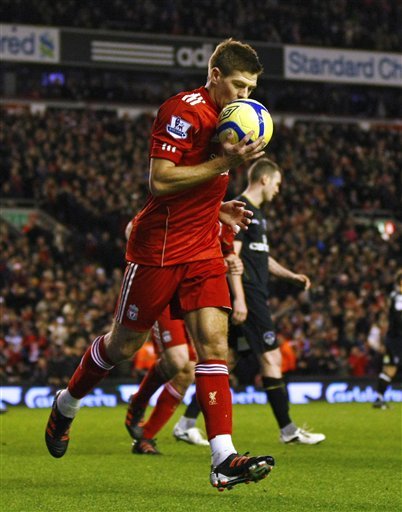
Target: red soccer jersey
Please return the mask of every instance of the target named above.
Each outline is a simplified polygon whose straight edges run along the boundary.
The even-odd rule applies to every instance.
[[[181,192],[159,197],[149,194],[145,206],[133,220],[133,227],[127,246],[126,259],[143,265],[158,266],[172,265],[213,258],[222,257],[218,236],[219,232],[218,214],[228,183],[228,173],[224,173],[202,184]],[[172,160],[177,166],[190,166],[202,163],[217,156],[220,151],[220,145],[216,136],[216,123],[219,112],[204,86],[193,91],[181,93],[167,100],[160,108],[153,126],[150,157]]]

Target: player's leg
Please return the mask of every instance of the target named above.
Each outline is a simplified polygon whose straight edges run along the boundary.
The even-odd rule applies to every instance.
[[[157,448],[155,436],[164,426],[170,419],[181,402],[187,389],[194,379],[194,361],[188,361],[168,383],[166,383],[148,420],[137,429],[138,438],[133,442],[133,453],[155,455],[160,453]]]
[[[318,433],[311,433],[296,426],[291,419],[290,415],[288,397],[286,390],[286,385],[283,379],[281,368],[282,359],[279,347],[259,354],[259,359],[261,368],[263,385],[265,389],[270,406],[280,429],[280,440],[285,443],[317,444],[325,440],[325,435]]]
[[[239,327],[231,328],[231,334],[236,333],[238,340],[246,340],[250,348],[254,353],[258,359],[262,376],[262,382],[267,395],[268,401],[280,429],[287,433],[294,432],[298,429],[291,420],[289,413],[289,405],[285,388],[285,384],[282,377],[281,365],[282,361],[277,339],[274,331],[274,327],[266,300],[266,296],[254,290],[246,290],[246,299],[249,311],[246,321]]]
[[[246,290],[246,300],[249,312],[246,320],[241,329],[251,349],[259,360],[263,385],[266,391],[268,400],[280,430],[280,441],[285,442],[297,442],[305,444],[317,444],[325,439],[324,434],[315,434],[309,433],[297,427],[292,421],[290,416],[288,396],[282,374],[282,359],[270,312],[265,295],[255,290]]]
[[[257,481],[267,476],[274,464],[274,459],[269,456],[254,457],[242,456],[237,453],[232,441],[232,406],[227,363],[227,312],[217,308],[203,308],[186,314],[185,319],[195,344],[199,360],[195,370],[197,398],[205,419],[206,429],[212,452],[212,471],[210,475],[210,483],[219,490],[229,489],[235,485],[252,481]]]
[[[196,421],[201,411],[197,399],[195,392],[190,403],[183,414],[173,428],[173,436],[178,440],[186,442],[190,444],[204,446],[209,446],[209,442],[205,439],[201,430],[196,427]]]
[[[188,343],[191,343],[183,321],[171,319],[170,307],[167,307],[162,313],[151,329],[152,338],[155,351],[158,356],[158,360],[144,378],[137,393],[130,398],[125,421],[126,428],[133,439],[138,439],[142,437],[142,427],[140,424],[149,401],[151,397],[160,387],[171,379],[180,371],[185,367],[189,360]]]
[[[234,448],[231,436],[232,430],[232,408],[227,361],[228,349],[228,315],[231,305],[226,276],[226,268],[222,258],[214,260],[205,260],[186,265],[185,279],[180,283],[177,295],[178,301],[197,351],[198,359],[195,370],[195,377],[197,398],[205,419],[206,429],[212,452],[212,471],[210,475],[210,483],[220,490],[253,480],[257,481],[267,476],[274,464],[273,458],[269,456],[254,457],[240,456]]]
[[[170,376],[161,371],[160,360],[159,358],[146,374],[142,380],[137,392],[130,397],[125,419],[125,424],[130,436],[134,439],[141,437],[142,433],[142,429],[141,426],[145,411],[151,397],[159,389],[158,388],[169,380]]]
[[[173,434],[176,439],[185,441],[191,444],[209,445],[208,441],[203,438],[200,430],[195,427],[198,418],[201,411],[200,407],[198,403],[196,393],[194,393],[191,400],[184,413],[174,427]],[[230,374],[236,365],[237,361],[237,355],[233,348],[229,347],[228,368]]]
[[[382,359],[382,366],[381,371],[378,377],[377,386],[377,396],[373,406],[374,408],[383,409],[387,409],[388,406],[385,400],[385,393],[387,388],[395,377],[402,360],[402,338],[392,338],[387,335],[385,341],[386,350]]]
[[[189,360],[187,346],[184,344],[170,347],[160,352],[160,357],[155,366],[154,378],[148,379],[149,375],[146,376],[139,389],[138,393],[132,396],[129,405],[126,418],[126,425],[133,440],[139,440],[143,438],[151,439],[155,436],[148,436],[155,428],[155,432],[160,431],[156,426],[158,422],[164,424],[165,420],[162,418],[167,414],[169,414],[168,420],[183,398],[181,391],[179,376],[179,389],[172,383],[171,379],[175,379],[180,372],[185,372],[184,380],[188,371],[187,367]],[[145,423],[138,421],[135,425],[132,420],[128,426],[128,422],[131,417],[138,418],[143,415],[150,398],[159,388],[162,384],[166,384],[151,415],[152,419],[149,425],[149,420]],[[169,407],[174,405],[174,409],[170,414]],[[147,432],[144,435],[144,427],[148,424]],[[191,376],[186,378],[191,380]]]
[[[131,357],[134,353],[143,343],[147,336],[147,332],[136,333],[114,321],[111,332],[97,338],[86,351],[78,367],[70,380],[67,388],[57,393],[55,398],[47,425],[45,435],[46,445],[51,455],[59,459],[64,455],[68,447],[70,426],[80,407],[81,399],[93,389],[110,371],[118,363]]]
[[[115,318],[112,329],[109,333],[96,338],[87,350],[75,372],[70,380],[67,388],[56,395],[46,429],[45,438],[48,449],[52,456],[59,458],[66,452],[69,440],[69,431],[71,423],[79,408],[81,399],[108,374],[113,367],[124,360],[131,358],[147,338],[149,330],[168,303],[174,292],[177,283],[174,273],[168,269],[161,269],[157,273],[153,267],[142,267],[133,263],[129,263],[126,268],[115,313]],[[154,300],[157,295],[158,301]],[[147,289],[147,293],[142,292]]]
[[[385,400],[385,392],[388,386],[389,386],[396,375],[398,370],[398,366],[389,364],[383,364],[381,371],[378,376],[376,392],[376,398],[373,404],[373,407],[379,409],[387,409],[388,406]]]
[[[194,393],[191,400],[184,413],[176,424],[174,428],[178,427],[182,431],[184,431],[195,426],[198,417],[201,411],[197,400],[196,393]]]
[[[198,415],[201,411],[196,398],[196,393],[194,393],[191,403],[188,406],[184,414],[175,425],[173,429],[173,436],[179,441],[183,441],[194,445],[209,446],[209,442],[205,438],[201,430],[195,426]],[[193,362],[192,374],[192,378],[191,382],[187,383],[187,387],[194,382],[194,365],[197,360],[197,356],[192,340],[188,336],[187,345],[190,361]]]

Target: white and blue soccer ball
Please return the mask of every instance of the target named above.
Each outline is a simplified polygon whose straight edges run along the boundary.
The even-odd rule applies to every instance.
[[[242,139],[249,131],[255,131],[251,138],[251,142],[263,135],[266,146],[269,142],[273,133],[273,120],[268,110],[264,105],[257,101],[252,99],[238,99],[228,104],[221,112],[218,119],[217,128],[217,132],[220,142],[225,141],[230,133],[234,134],[231,142],[236,143]]]

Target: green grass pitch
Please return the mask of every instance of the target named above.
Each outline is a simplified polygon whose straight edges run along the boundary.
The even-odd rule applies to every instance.
[[[5,512],[109,512],[173,512],[177,511],[206,512],[246,511],[299,512],[321,511],[326,512],[354,512],[401,511],[401,405],[394,405],[388,410],[373,410],[369,404],[329,404],[322,402],[292,407],[292,416],[298,424],[306,422],[327,435],[327,441],[317,446],[281,445],[278,440],[278,432],[269,408],[262,405],[239,405],[234,408],[234,441],[239,452],[249,451],[253,454],[269,454],[275,456],[277,464],[270,476],[257,484],[239,485],[232,490],[219,493],[211,487],[208,480],[210,459],[208,447],[194,447],[174,440],[171,434],[173,424],[185,408],[180,408],[170,423],[158,436],[158,446],[164,454],[160,457],[132,455],[130,441],[123,424],[126,407],[89,409],[83,407],[73,426],[69,450],[64,458],[57,460],[48,455],[44,442],[44,427],[50,411],[15,407],[1,417],[1,510]]]

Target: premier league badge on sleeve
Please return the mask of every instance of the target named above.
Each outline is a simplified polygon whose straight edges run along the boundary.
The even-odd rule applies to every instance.
[[[186,139],[188,135],[189,130],[192,125],[184,120],[180,117],[176,116],[171,116],[170,124],[166,125],[167,132],[175,139]]]

